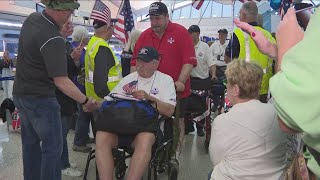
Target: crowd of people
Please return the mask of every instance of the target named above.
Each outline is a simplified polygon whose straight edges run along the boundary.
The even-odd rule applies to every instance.
[[[218,31],[219,40],[210,46],[200,40],[201,28],[197,25],[192,25],[188,29],[170,20],[167,6],[161,2],[155,2],[150,5],[149,14],[151,27],[144,31],[132,31],[119,62],[107,41],[112,37],[115,20],[111,18],[111,10],[106,6],[106,18],[93,20],[94,35],[90,38],[85,27],[74,27],[69,17],[80,5],[77,1],[41,0],[47,6],[43,12],[30,14],[21,28],[15,78],[13,89],[13,99],[21,117],[21,129],[24,176],[24,180],[61,180],[61,174],[71,176],[83,175],[69,159],[67,136],[68,132],[67,123],[71,121],[73,113],[78,112],[73,145],[73,150],[86,153],[92,150],[87,143],[96,143],[96,162],[100,180],[113,179],[114,164],[112,149],[124,144],[133,148],[134,152],[130,162],[127,178],[131,180],[141,179],[151,158],[152,147],[156,140],[157,128],[154,121],[140,121],[140,128],[123,133],[126,128],[126,124],[120,129],[114,129],[114,121],[108,121],[108,117],[103,115],[113,99],[110,94],[119,94],[141,101],[148,101],[159,115],[168,117],[175,116],[173,124],[173,145],[169,153],[171,161],[179,165],[179,157],[183,149],[184,136],[193,130],[193,123],[184,119],[187,114],[186,110],[190,103],[191,86],[195,83],[205,84],[218,80],[226,80],[226,96],[233,106],[229,112],[218,115],[212,123],[209,151],[213,166],[207,179],[284,179],[288,165],[286,144],[289,134],[302,134],[302,140],[306,147],[304,152],[311,180],[320,177],[319,154],[320,131],[317,126],[319,110],[315,97],[319,89],[315,84],[318,72],[315,67],[320,63],[316,59],[316,41],[319,37],[319,10],[313,15],[305,32],[299,25],[293,8],[289,9],[278,29],[275,40],[270,33],[262,28],[259,21],[258,8],[255,2],[245,2],[240,10],[239,20],[233,22],[239,27],[234,30],[231,41],[227,41],[228,32],[224,27]],[[202,119],[197,125],[197,136],[204,136]],[[128,118],[133,112],[129,111],[118,115]],[[269,89],[273,98],[272,103],[267,103]],[[94,138],[89,137],[89,126],[91,122]],[[66,40],[69,36],[73,37],[71,43]]]

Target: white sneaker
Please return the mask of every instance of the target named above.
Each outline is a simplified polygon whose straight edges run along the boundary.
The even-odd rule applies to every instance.
[[[70,168],[63,169],[62,171],[61,171],[63,175],[68,176],[74,177],[78,177],[82,176],[82,172],[81,172],[78,170],[70,167]]]

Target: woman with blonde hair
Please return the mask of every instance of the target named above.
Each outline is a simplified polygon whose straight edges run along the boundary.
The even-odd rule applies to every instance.
[[[125,48],[124,49],[123,53],[121,55],[122,74],[123,77],[128,76],[126,75],[130,74],[130,63],[132,56],[135,44],[140,36],[141,32],[142,31],[134,30],[130,33],[128,41]]]
[[[2,77],[10,77],[14,74],[12,74],[12,69],[14,65],[12,60],[9,55],[9,53],[8,51],[4,51],[1,64],[2,68]],[[2,86],[4,90],[5,94],[5,98],[11,98],[12,100],[12,95],[13,81],[11,80],[4,80],[6,81],[2,81]]]
[[[236,179],[243,179],[276,180],[280,179],[286,167],[286,147],[287,137],[285,133],[279,128],[277,120],[277,115],[273,105],[262,103],[258,100],[259,96],[259,92],[263,75],[263,71],[259,65],[252,63],[238,60],[234,60],[228,65],[225,73],[227,78],[227,97],[233,106],[228,113],[217,116],[212,125],[211,139],[209,147],[210,155],[214,167],[209,179],[213,180]]]

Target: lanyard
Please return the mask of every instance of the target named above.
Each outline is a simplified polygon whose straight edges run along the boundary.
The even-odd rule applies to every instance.
[[[152,81],[152,84],[150,90],[148,94],[149,96],[151,94],[152,88],[153,88],[157,73],[157,71],[154,72],[154,77]],[[139,75],[138,73],[137,79],[137,83],[136,90],[140,90],[138,88],[139,84],[138,86],[139,82]]]

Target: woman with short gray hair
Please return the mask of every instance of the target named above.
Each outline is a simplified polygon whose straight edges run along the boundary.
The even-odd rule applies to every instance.
[[[212,125],[211,139],[209,147],[210,155],[214,167],[211,175],[209,175],[209,179],[213,180],[236,179],[248,179],[271,180],[280,179],[286,167],[286,147],[287,137],[285,133],[281,131],[278,125],[276,112],[272,104],[261,103],[258,99],[263,75],[263,71],[260,66],[256,64],[238,60],[234,60],[228,65],[225,73],[227,78],[227,97],[233,106],[228,113],[217,116]]]
[[[89,39],[89,32],[85,27],[81,26],[78,26],[74,27],[74,29],[72,35],[72,41],[75,42],[79,42],[79,43],[85,40],[87,42]]]

